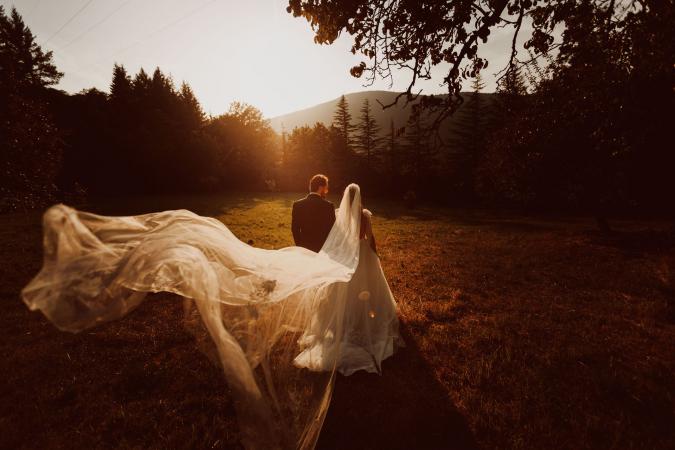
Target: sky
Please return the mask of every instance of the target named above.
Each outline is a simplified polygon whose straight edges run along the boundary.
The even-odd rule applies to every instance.
[[[156,67],[171,75],[176,83],[188,81],[207,114],[218,115],[226,112],[231,101],[242,101],[257,107],[269,118],[315,105],[338,97],[343,94],[365,90],[405,90],[410,80],[408,72],[395,73],[393,86],[379,79],[373,86],[364,87],[364,80],[352,77],[348,70],[362,59],[350,53],[351,39],[347,34],[330,46],[314,44],[310,25],[303,19],[294,17],[286,12],[287,0],[18,0],[1,2],[8,12],[14,5],[44,50],[53,50],[55,64],[65,75],[57,87],[71,93],[93,87],[108,92],[114,63],[121,63],[134,75],[141,67],[150,72]],[[483,73],[487,93],[495,90],[494,73],[504,66],[508,58],[511,36],[508,30],[499,30],[485,47],[483,55],[490,59],[490,68]],[[439,85],[445,73],[443,66],[434,69],[434,80],[419,82],[416,88],[428,94],[445,92],[445,88]]]

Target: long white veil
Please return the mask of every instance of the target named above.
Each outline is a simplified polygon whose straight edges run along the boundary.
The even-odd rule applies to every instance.
[[[62,331],[79,332],[100,323],[121,318],[140,304],[147,293],[165,291],[176,293],[185,299],[186,323],[199,337],[207,335],[235,397],[243,445],[248,448],[314,448],[330,401],[343,328],[346,287],[358,264],[361,197],[358,185],[352,184],[345,189],[332,230],[319,254],[296,246],[273,251],[255,248],[240,241],[219,220],[199,216],[187,210],[179,210],[124,217],[109,217],[76,210],[61,204],[49,208],[43,216],[44,260],[40,272],[22,291],[23,300],[31,310],[39,310]],[[316,347],[317,342],[322,342],[321,365],[308,365],[319,373],[297,367],[293,362],[300,352]]]

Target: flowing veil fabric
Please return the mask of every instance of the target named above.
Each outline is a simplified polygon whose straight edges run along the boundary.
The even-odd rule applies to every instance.
[[[347,286],[359,263],[359,235],[361,214],[359,186],[352,184],[345,191],[336,216],[336,221],[321,251],[317,253],[298,247],[270,250],[255,248],[238,240],[221,221],[180,210],[125,217],[110,217],[79,211],[64,205],[54,205],[43,216],[44,261],[40,272],[22,291],[23,300],[31,310],[39,310],[62,331],[78,332],[124,316],[140,304],[148,293],[166,291],[184,297],[186,322],[196,334],[206,335],[235,397],[242,444],[248,448],[314,448],[330,401],[343,334]],[[321,347],[334,355],[320,355],[321,365],[304,365],[316,371],[298,368],[293,361],[301,351],[316,344],[317,340],[332,343]]]

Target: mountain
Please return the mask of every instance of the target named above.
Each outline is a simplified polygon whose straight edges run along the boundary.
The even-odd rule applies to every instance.
[[[352,116],[352,122],[356,124],[359,118],[359,111],[365,98],[369,100],[372,112],[384,135],[388,132],[392,119],[396,128],[404,127],[415,101],[404,108],[405,101],[402,97],[396,105],[383,110],[378,101],[385,105],[393,102],[399,92],[379,91],[362,91],[355,93],[345,94]],[[271,118],[270,123],[273,129],[278,132],[291,132],[294,128],[307,125],[312,126],[317,122],[322,122],[327,125],[331,125],[336,107],[339,98],[294,112]],[[462,115],[461,108],[451,117],[441,127],[451,133],[453,128],[453,123]],[[488,104],[495,99],[495,94],[488,94],[482,93],[478,94],[486,98]],[[473,93],[463,93],[466,103]]]

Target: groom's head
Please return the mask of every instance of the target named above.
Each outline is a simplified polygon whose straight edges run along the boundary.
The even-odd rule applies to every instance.
[[[328,190],[328,177],[321,174],[317,174],[312,177],[309,184],[309,188],[310,192],[315,193],[323,197],[327,196]]]

